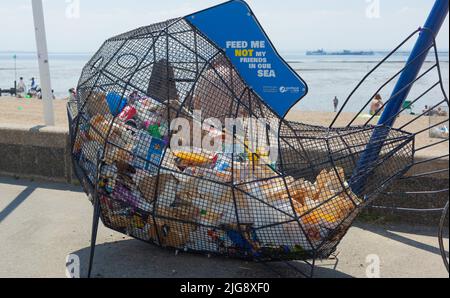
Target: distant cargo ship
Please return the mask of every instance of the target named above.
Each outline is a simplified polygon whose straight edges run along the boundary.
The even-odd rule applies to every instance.
[[[345,50],[338,52],[327,52],[322,49],[315,51],[308,51],[305,55],[312,56],[370,56],[375,55],[375,52],[371,51],[355,51]]]

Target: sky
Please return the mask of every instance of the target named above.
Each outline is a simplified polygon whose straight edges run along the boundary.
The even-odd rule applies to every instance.
[[[259,20],[278,49],[285,52],[310,50],[322,48],[329,50],[351,49],[356,50],[388,50],[394,47],[413,31],[423,24],[435,0],[276,0],[248,0]],[[180,17],[222,2],[222,0],[44,0],[48,44],[49,52],[67,52],[72,53],[96,51],[107,38],[132,29],[176,17]],[[0,0],[0,51],[35,51],[35,46],[31,0]],[[448,17],[437,41],[440,50],[449,51],[449,24]]]

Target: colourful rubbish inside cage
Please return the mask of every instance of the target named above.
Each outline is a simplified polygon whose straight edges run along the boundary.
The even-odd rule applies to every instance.
[[[306,95],[307,85],[280,57],[247,5],[242,1],[231,1],[206,11],[135,30],[109,39],[84,68],[77,91],[79,109],[69,108],[71,133],[73,148],[72,154],[77,174],[85,190],[92,197],[96,211],[105,225],[112,229],[153,244],[182,251],[218,255],[260,261],[327,259],[332,254],[358,214],[397,178],[403,176],[414,163],[414,134],[392,127],[381,138],[373,140],[373,134],[379,126],[364,125],[340,128],[322,127],[287,121],[284,117],[291,107]],[[250,34],[237,30],[226,41],[211,35],[205,24],[217,26],[228,20],[221,15],[232,10],[239,23],[246,24]],[[243,121],[241,126],[242,140],[237,135],[237,124],[230,130],[227,125],[212,128],[197,117],[197,109],[206,117],[222,121],[228,119],[275,119],[276,127],[265,122],[256,129],[253,121]],[[231,139],[232,146],[209,147],[211,142],[192,143],[191,136],[179,137],[177,144],[172,141],[180,131],[179,125],[172,125],[177,118],[188,125],[187,133],[192,133],[196,123],[200,122],[200,135],[216,142]],[[249,67],[249,60],[236,58],[237,50],[247,50],[249,56],[263,53],[273,67],[267,74]],[[357,163],[371,141],[379,144],[380,153],[361,171]],[[269,150],[250,146],[253,139],[269,144]],[[356,193],[351,186],[359,181],[364,184]],[[191,145],[175,148],[179,142]]]

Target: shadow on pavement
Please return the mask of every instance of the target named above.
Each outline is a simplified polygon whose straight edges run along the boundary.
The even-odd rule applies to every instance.
[[[67,184],[30,181],[28,180],[0,177],[0,184],[21,186],[26,188],[15,198],[2,210],[0,210],[0,224],[22,204],[26,201],[31,194],[37,189],[46,189],[62,191],[82,192],[82,188]]]
[[[354,226],[371,232],[379,235],[399,242],[440,256],[441,254],[440,250],[438,246],[438,227],[415,226],[407,225],[402,225],[388,226],[390,225],[382,226],[359,223],[356,223]],[[398,234],[397,233],[411,234],[424,236],[435,237],[436,239],[436,246],[432,246],[415,240]],[[445,237],[447,237],[447,244],[448,242],[448,227]],[[446,253],[448,257],[448,250]]]
[[[262,264],[224,258],[214,257],[209,258],[205,256],[180,253],[176,256],[173,250],[164,249],[136,240],[124,240],[117,242],[102,244],[97,246],[95,256],[92,277],[99,278],[281,278],[302,278],[301,274],[284,263],[272,263]],[[352,278],[349,275],[333,270],[333,266],[325,263],[320,263],[315,272],[314,278]],[[81,277],[87,276],[90,247],[72,253],[80,257],[81,271]],[[289,262],[303,272],[310,272],[310,267],[302,262]]]
[[[80,186],[76,186],[68,184],[62,183],[47,182],[26,180],[27,179],[17,179],[5,177],[0,177],[0,184],[15,185],[17,186],[32,187],[35,189],[39,188],[42,189],[55,190],[62,191],[79,192],[83,192],[82,188]]]
[[[35,186],[32,186],[28,187],[24,190],[10,203],[2,210],[0,212],[0,223],[1,223],[13,212],[35,191],[36,187]],[[1,184],[1,179],[0,182]]]

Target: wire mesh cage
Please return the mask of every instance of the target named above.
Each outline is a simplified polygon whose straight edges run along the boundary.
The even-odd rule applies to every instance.
[[[78,103],[68,106],[73,147],[72,154],[78,178],[93,202],[98,202],[102,222],[110,228],[143,241],[182,251],[225,256],[259,261],[304,260],[330,257],[359,213],[397,178],[401,177],[414,166],[415,134],[405,129],[370,124],[323,127],[289,121],[281,117],[253,91],[223,51],[185,19],[175,19],[125,33],[107,40],[83,70],[77,90]],[[200,127],[200,137],[221,144],[213,150],[204,148],[204,143],[197,144],[191,136],[174,139],[180,132],[180,124],[187,124],[189,133],[195,134],[195,127]],[[368,143],[379,147],[380,152],[362,167],[358,162],[367,150]],[[239,129],[225,125],[227,119],[251,119],[255,121],[242,121]],[[255,139],[271,146],[262,148],[252,145]],[[207,119],[217,119],[219,124],[209,125]],[[232,140],[232,146],[219,142],[226,139]],[[373,137],[375,131],[382,132],[378,139]],[[274,153],[277,159],[267,158]]]

